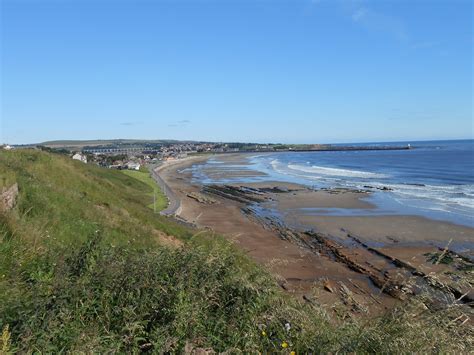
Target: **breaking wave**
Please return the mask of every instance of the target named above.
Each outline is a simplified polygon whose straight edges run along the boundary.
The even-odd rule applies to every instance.
[[[410,205],[422,203],[424,208],[449,212],[460,213],[464,215],[470,215],[474,210],[474,185],[470,184],[454,185],[437,185],[419,184],[399,183],[392,180],[390,175],[366,171],[324,167],[315,165],[308,165],[289,163],[285,163],[277,159],[273,159],[270,163],[273,170],[278,173],[295,177],[308,181],[308,184],[319,183],[323,186],[328,187],[345,187],[363,189],[369,187],[374,189],[386,187],[392,190],[391,195],[399,202]]]
[[[363,171],[324,167],[322,166],[308,166],[293,164],[289,164],[288,169],[299,171],[312,174],[328,176],[348,177],[355,178],[387,178],[388,176],[384,174],[375,173]]]

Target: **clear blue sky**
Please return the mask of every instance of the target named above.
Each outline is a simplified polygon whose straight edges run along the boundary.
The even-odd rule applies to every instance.
[[[155,139],[188,139],[217,141],[304,142],[342,142],[465,138],[473,138],[473,6],[470,0],[423,1],[253,0],[1,0],[2,109],[0,142],[29,143],[57,139],[134,138]]]

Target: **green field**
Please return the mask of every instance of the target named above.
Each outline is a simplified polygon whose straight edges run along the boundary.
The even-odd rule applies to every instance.
[[[282,292],[270,275],[222,238],[207,231],[190,230],[172,220],[154,213],[149,207],[154,185],[146,173],[109,170],[71,160],[67,157],[40,151],[0,151],[0,174],[11,183],[17,182],[20,190],[16,208],[0,215],[0,328],[3,332],[0,341],[0,353],[117,352],[121,353],[166,352],[178,353],[195,348],[234,353],[244,352],[317,353],[393,353],[408,352],[465,353],[474,348],[470,327],[460,327],[454,319],[460,314],[458,309],[430,311],[419,301],[411,302],[381,317],[368,320],[354,319],[342,311],[330,319],[318,304],[303,303]]]
[[[150,200],[145,203],[148,203],[148,207],[157,211],[161,211],[167,207],[167,199],[165,195],[160,190],[148,171],[146,170],[135,171],[131,170],[122,170],[123,173],[138,180],[143,182],[149,186],[152,190],[148,195],[150,196]],[[155,200],[155,205],[153,204]]]

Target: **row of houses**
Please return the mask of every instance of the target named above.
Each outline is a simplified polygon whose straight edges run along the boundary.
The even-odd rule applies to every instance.
[[[141,166],[141,164],[136,162],[127,162],[125,163],[109,165],[108,168],[112,169],[125,170],[139,170]]]
[[[114,163],[109,164],[103,160],[99,159],[93,159],[98,157],[98,155],[94,155],[92,161],[98,165],[109,168],[113,169],[126,170],[126,169],[131,170],[139,170],[142,164],[138,161],[125,161],[119,160],[112,162]],[[78,152],[72,155],[72,160],[77,160],[87,164],[88,158],[86,154]]]

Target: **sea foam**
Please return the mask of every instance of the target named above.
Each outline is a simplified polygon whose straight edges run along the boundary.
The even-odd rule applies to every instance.
[[[348,177],[353,178],[379,178],[381,179],[389,177],[384,174],[368,172],[364,171],[343,169],[339,168],[332,168],[320,166],[307,166],[295,164],[288,164],[288,168],[292,170],[299,171],[312,174],[328,176]]]
[[[436,185],[400,183],[395,183],[390,181],[390,176],[386,174],[337,168],[331,168],[322,166],[285,163],[275,159],[270,162],[271,167],[275,172],[300,178],[308,181],[317,181],[328,187],[345,187],[362,189],[369,185],[375,188],[381,188],[386,187],[391,190],[391,194],[401,203],[406,203],[410,201],[418,200],[419,202],[426,201],[423,205],[426,209],[460,213],[464,215],[474,211],[474,185],[469,184],[461,185]]]

